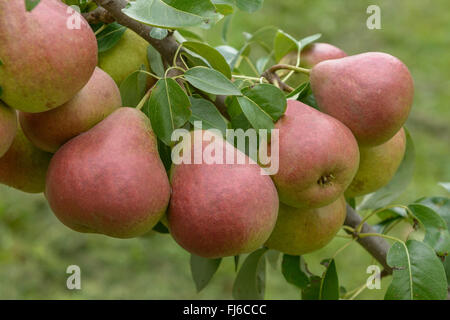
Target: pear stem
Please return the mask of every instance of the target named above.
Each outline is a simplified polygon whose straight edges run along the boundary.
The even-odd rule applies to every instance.
[[[308,69],[291,65],[285,64],[278,64],[273,66],[268,70],[268,71],[273,73],[279,70],[291,70],[298,73],[303,73],[307,75],[310,75],[311,71],[312,70]]]
[[[153,87],[149,89],[139,103],[136,107],[137,110],[141,110],[143,107],[145,103],[149,98],[153,89]]]
[[[104,30],[107,26],[107,24],[103,24],[105,25],[102,25],[99,29],[95,31],[94,35],[96,36]]]

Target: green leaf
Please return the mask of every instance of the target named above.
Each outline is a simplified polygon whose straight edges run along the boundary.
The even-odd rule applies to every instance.
[[[280,251],[269,249],[266,254],[267,259],[272,268],[276,270],[278,267],[279,258],[281,253]]]
[[[163,28],[161,28],[153,27],[150,31],[150,36],[155,39],[160,40],[162,40],[167,37],[168,33],[168,30]]]
[[[231,79],[231,72],[230,67],[223,55],[218,51],[212,47],[207,44],[199,42],[191,41],[187,41],[183,43],[183,47],[184,47],[196,53],[206,59],[212,68],[224,74],[227,78]]]
[[[225,76],[221,73],[213,69],[208,68],[204,67],[195,67],[190,69],[184,74],[184,78],[194,87],[208,93],[219,95],[230,95],[234,96],[238,95],[242,95],[239,89]]]
[[[157,142],[159,155],[164,165],[166,171],[169,173],[172,165],[171,150],[172,149],[159,139],[157,139]]]
[[[406,139],[406,148],[405,155],[399,168],[390,182],[384,187],[373,193],[366,195],[358,207],[358,210],[371,209],[375,209],[387,206],[389,204],[394,200],[405,190],[412,178],[414,170],[415,154],[415,150],[413,141],[407,129],[405,127]]]
[[[248,256],[241,267],[236,277],[233,287],[233,298],[241,300],[259,300],[264,298],[265,290],[265,275],[266,271],[265,258],[266,248],[262,248],[255,251]]]
[[[235,268],[235,272],[237,272],[239,266],[240,256],[241,255],[237,255],[235,256],[234,257],[234,262]]]
[[[219,267],[221,262],[221,258],[217,259],[209,259],[201,257],[191,254],[190,263],[191,269],[191,273],[196,286],[197,292],[199,292],[206,287],[209,282]]]
[[[242,129],[245,131],[250,128],[252,128],[252,126],[248,120],[243,112],[241,107],[236,97],[228,97],[226,100],[227,109],[227,113],[230,115],[232,127],[235,129]]]
[[[167,234],[170,233],[168,229],[163,223],[159,222],[158,222],[155,227],[154,226],[152,230],[159,233],[163,234]]]
[[[235,0],[212,0],[212,2],[215,6],[218,12],[224,15],[229,15],[233,13],[234,12],[234,8]]]
[[[165,78],[158,81],[153,88],[150,98],[143,111],[151,120],[152,127],[158,137],[168,146],[172,145],[171,136],[174,130],[184,125],[191,116],[190,103],[188,96],[186,94],[176,81],[170,78]]]
[[[245,96],[243,97],[235,97],[235,98],[246,118],[252,126],[255,130],[264,129],[270,130],[274,128],[274,124],[272,119],[268,113],[259,105],[252,100]]]
[[[30,12],[31,11],[40,3],[40,0],[25,0],[25,3],[26,11]]]
[[[275,37],[274,44],[274,49],[275,59],[277,62],[281,60],[285,55],[294,50],[298,51],[299,49],[300,51],[299,44],[295,38],[279,29]]]
[[[121,11],[131,18],[145,24],[158,27],[172,29],[189,27],[194,26],[208,27],[214,22],[220,18],[220,14],[217,13],[213,4],[208,0],[192,0],[188,1],[166,0],[138,0],[130,2],[128,6]]]
[[[140,71],[135,71],[130,75],[121,83],[120,87],[120,91],[122,99],[122,105],[128,107],[136,107],[144,96],[146,91],[147,79],[148,75]],[[145,70],[145,66],[142,65],[140,70]]]
[[[439,182],[439,185],[443,187],[447,192],[450,192],[450,182]],[[1,62],[0,60],[0,64],[1,66]]]
[[[230,46],[224,45],[222,46],[220,46],[216,47],[216,50],[221,53],[230,67],[231,70],[232,64],[235,58],[239,53],[236,49]]]
[[[338,300],[340,291],[339,286],[338,276],[337,274],[336,267],[334,259],[331,259],[331,261],[327,260],[327,267],[322,277],[320,288],[320,292],[319,297],[320,300]]]
[[[155,74],[160,77],[164,77],[165,71],[163,61],[161,56],[159,52],[151,45],[149,45],[147,51],[147,56],[151,71]]]
[[[410,240],[406,242],[406,249],[401,242],[395,242],[388,252],[387,262],[393,269],[393,279],[385,295],[385,300],[442,300],[447,298],[447,285],[445,272],[442,264],[430,246],[415,240]]]
[[[251,13],[256,11],[262,8],[264,0],[236,0],[237,7],[241,10]]]
[[[320,277],[316,276],[311,276],[309,280],[310,280],[309,284],[304,288],[302,290],[302,300],[319,300],[320,294],[320,289],[322,280]]]
[[[285,96],[283,92],[278,88],[272,85],[268,84],[258,84],[250,88],[244,89],[243,92],[246,96],[254,102],[266,113],[272,118],[273,122],[275,122],[285,113],[287,106],[287,101]]]
[[[301,84],[285,97],[290,98],[300,101],[299,99],[301,99],[305,97],[310,89],[310,84],[309,82],[305,82]]]
[[[309,45],[310,44],[318,40],[322,35],[323,34],[318,33],[304,38],[299,41],[300,45],[300,49],[302,49]]]
[[[204,40],[201,36],[194,32],[186,29],[178,29],[174,34],[176,35],[178,32],[182,37],[198,41],[204,41]],[[181,41],[179,42],[184,42],[188,40],[184,39]]]
[[[230,16],[227,16],[224,21],[221,34],[223,43],[227,43],[228,41],[228,32],[230,28],[232,19],[232,18],[231,14]]]
[[[226,120],[221,114],[212,102],[209,101],[202,98],[196,98],[190,97],[191,106],[192,112],[189,122],[195,127],[194,123],[201,120],[203,129],[217,129],[221,131],[224,137],[225,137],[228,125]]]
[[[127,28],[115,22],[114,23],[108,24],[105,29],[96,35],[98,46],[98,51],[99,53],[107,51],[114,47],[120,40]]]
[[[301,257],[299,256],[295,256],[284,254],[282,262],[282,273],[287,282],[296,286],[302,289],[305,289],[309,283],[309,279],[307,275],[303,271],[300,267],[300,263]]]
[[[412,204],[408,206],[416,218],[418,219],[425,229],[426,233],[423,242],[428,244],[435,249],[436,253],[440,256],[447,256],[450,252],[450,236],[446,222],[440,215],[430,208],[426,206],[419,204]]]
[[[436,212],[445,220],[450,232],[450,198],[437,196],[438,197],[430,197],[421,199],[415,202],[426,206],[430,208]]]

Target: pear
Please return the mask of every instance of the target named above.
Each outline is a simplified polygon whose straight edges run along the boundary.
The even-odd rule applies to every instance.
[[[338,59],[324,61],[313,67],[310,75],[311,87],[317,103],[320,110],[338,119],[351,129],[360,145],[369,146],[379,145],[387,141],[395,135],[403,125],[408,117],[412,105],[414,92],[413,80],[407,67],[398,59],[386,53],[374,52],[370,52]]]
[[[45,195],[54,213],[62,223],[76,231],[88,233],[98,233],[119,238],[128,238],[140,236],[151,230],[157,223],[165,212],[170,196],[170,186],[166,172],[158,153],[156,137],[152,130],[149,119],[140,111],[130,108],[119,108],[105,119],[88,131],[79,135],[62,146],[55,154],[49,166]]]
[[[12,109],[7,106],[0,101],[0,158],[5,154],[10,147],[13,141],[17,131],[17,119],[16,112]]]
[[[346,203],[344,197],[342,196],[330,204],[324,207],[311,209],[302,209],[296,208],[280,203],[279,214],[275,228],[265,245],[269,248],[277,250],[290,255],[301,255],[313,252],[326,246],[334,237],[343,225],[346,215]]]
[[[326,43],[314,43],[307,46],[301,51],[300,58],[300,66],[306,68],[311,68],[318,63],[326,60],[342,58],[348,55],[342,50],[330,44]],[[297,61],[297,51],[291,51],[284,57],[280,61],[281,64],[285,64],[296,65]]]
[[[196,255],[207,258],[217,258],[251,252],[261,247],[268,238],[273,229],[276,222],[279,202],[275,187],[269,176],[262,174],[262,169],[253,161],[224,140],[221,134],[208,131],[196,130],[177,145],[185,156],[189,151],[192,155],[198,153],[212,154],[212,148],[217,161],[206,161],[204,156],[202,162],[197,164],[188,161],[174,165],[171,171],[172,196],[168,212],[168,223],[171,234],[178,244],[188,251]],[[228,157],[233,160],[234,156],[246,159],[241,163],[235,161],[227,162]]]
[[[0,1],[0,60],[0,86],[3,90],[1,99],[12,108],[27,112],[44,112],[59,106],[71,99],[88,81],[97,63],[97,42],[94,33],[84,18],[74,10],[68,15],[68,6],[57,0],[42,0],[30,13],[25,10],[25,1],[14,0],[12,1]],[[74,21],[73,27],[69,21]]]
[[[286,113],[275,123],[275,129],[279,129],[279,171],[272,176],[279,194],[280,201],[291,206],[301,208],[314,208],[326,206],[341,196],[350,184],[356,174],[359,163],[359,154],[358,145],[350,130],[339,121],[325,114],[298,101],[288,100]]]
[[[0,183],[28,193],[40,193],[44,191],[45,187],[46,175],[52,154],[43,151],[37,148],[28,140],[19,126],[16,135],[12,144],[8,151],[0,159]]]
[[[360,163],[358,171],[353,181],[344,194],[350,198],[364,195],[375,191],[386,185],[393,178],[403,159],[406,147],[406,138],[404,129],[402,128],[395,136],[385,143],[374,147],[360,147]]]
[[[30,113],[20,112],[19,115],[21,126],[25,134],[34,145],[43,150],[54,153],[59,149],[59,147],[72,138],[91,128],[121,106],[122,103],[119,89],[111,77],[106,73],[97,67],[88,83],[70,101],[59,107],[43,113]]]
[[[150,70],[147,55],[148,42],[133,31],[129,29],[127,29],[122,36],[118,43],[112,48],[104,52],[99,53],[99,61],[98,63],[99,67],[109,74],[119,86],[129,75],[138,70],[139,70],[143,64],[147,70]],[[149,77],[149,86],[155,82],[155,79]]]

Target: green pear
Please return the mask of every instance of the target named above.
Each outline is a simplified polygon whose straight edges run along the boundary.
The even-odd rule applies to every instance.
[[[170,186],[166,172],[158,153],[156,137],[152,130],[149,119],[139,110],[131,108],[119,108],[105,119],[88,131],[72,139],[61,147],[55,154],[49,166],[45,195],[54,213],[62,223],[76,231],[88,233],[98,233],[119,238],[137,237],[148,232],[154,227],[164,214],[170,198]]]
[[[22,129],[27,137],[34,145],[43,150],[54,153],[67,141],[91,128],[121,106],[122,103],[119,89],[111,77],[106,73],[97,67],[88,83],[70,101],[59,107],[43,113],[30,113],[20,112],[19,117]]]
[[[313,67],[310,75],[311,87],[319,109],[344,123],[354,134],[360,145],[365,146],[374,146],[386,142],[398,132],[407,119],[413,102],[414,90],[413,80],[407,67],[398,59],[386,53],[374,52],[370,52],[338,59],[324,61]]]
[[[132,30],[127,29],[122,36],[118,43],[112,48],[104,52],[99,53],[99,60],[98,64],[100,68],[109,74],[119,86],[129,75],[138,70],[144,65],[150,71],[147,55],[148,42],[142,38]],[[150,77],[149,84],[154,83],[156,80]]]
[[[279,170],[272,177],[278,191],[280,201],[291,206],[301,208],[314,208],[326,206],[341,196],[350,184],[356,174],[359,163],[359,154],[358,145],[350,130],[339,121],[315,109],[295,100],[288,100],[286,113],[275,123],[275,129],[279,129]]]
[[[265,245],[268,248],[277,250],[290,255],[301,255],[313,252],[324,247],[333,239],[344,223],[346,215],[346,205],[345,198],[342,196],[332,203],[324,207],[311,209],[302,209],[296,208],[280,203],[279,214],[275,228]]]
[[[44,112],[59,106],[71,99],[88,81],[97,63],[97,43],[95,35],[87,22],[80,14],[73,10],[68,14],[69,7],[61,2],[54,0],[42,0],[30,13],[25,10],[25,1],[13,0],[15,1],[0,1],[0,76],[0,86],[3,90],[1,99],[12,108],[27,112]],[[67,27],[70,21],[80,22],[72,28]]]
[[[46,174],[52,155],[37,148],[28,140],[19,126],[17,133],[11,146],[7,152],[0,159],[0,183],[28,193],[40,193],[44,191],[45,187]]]
[[[4,104],[0,100],[0,158],[5,154],[12,144],[17,131],[17,116],[15,111]]]
[[[357,174],[345,193],[347,197],[351,198],[364,195],[375,191],[386,185],[393,178],[403,159],[406,147],[406,137],[403,127],[395,136],[385,143],[374,147],[360,147],[360,165]]]
[[[221,134],[210,131],[195,130],[174,148],[179,149],[189,159],[196,154],[203,155],[203,160],[196,164],[192,161],[184,161],[173,166],[171,173],[172,196],[169,207],[168,216],[169,229],[176,242],[188,251],[196,255],[208,258],[217,258],[251,252],[261,247],[268,238],[274,227],[277,218],[278,206],[278,196],[274,185],[269,176],[262,174],[262,168],[249,158],[223,139]],[[208,161],[206,155],[215,153],[217,161]],[[235,159],[241,157],[246,160],[240,163],[236,161],[229,162],[225,159]]]
[[[326,60],[342,58],[348,55],[342,50],[330,44],[326,43],[314,43],[307,46],[301,51],[300,58],[300,66],[306,68],[311,68],[318,63]],[[281,64],[285,64],[296,65],[297,61],[297,51],[291,51],[284,57],[280,61]]]

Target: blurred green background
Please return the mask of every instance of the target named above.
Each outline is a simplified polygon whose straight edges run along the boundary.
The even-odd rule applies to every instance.
[[[0,299],[230,299],[234,275],[233,258],[225,259],[210,285],[200,294],[196,293],[189,269],[189,254],[176,245],[169,236],[156,234],[132,240],[117,240],[98,235],[78,234],[68,229],[55,218],[42,195],[28,195],[0,185]],[[243,43],[242,31],[252,32],[263,26],[275,25],[299,39],[318,32],[323,34],[321,41],[331,43],[352,54],[368,51],[384,51],[399,57],[410,69],[415,80],[416,95],[413,110],[407,125],[415,141],[417,156],[416,170],[412,183],[398,201],[407,203],[423,196],[447,194],[437,183],[441,181],[450,181],[450,126],[450,76],[450,6],[448,0],[350,1],[320,0],[266,0],[263,10],[250,15],[240,12],[234,16],[229,36],[231,45],[238,46]],[[368,276],[366,269],[374,260],[356,243],[337,256],[337,267],[341,284],[349,291],[364,284]],[[301,295],[296,288],[286,283],[279,270],[267,265],[268,277],[266,299],[298,299]],[[324,268],[318,263],[324,258],[329,257],[348,240],[338,238],[319,252],[304,256],[311,270],[319,275]],[[372,3],[381,7],[382,30],[369,30],[366,26],[366,9]],[[73,264],[81,267],[82,289],[71,291],[66,288],[66,268]],[[382,290],[365,290],[357,299],[381,299],[391,279],[387,278],[382,281]],[[212,45],[220,45],[221,22],[215,29],[204,34]],[[404,226],[398,226],[396,234],[404,232]]]

